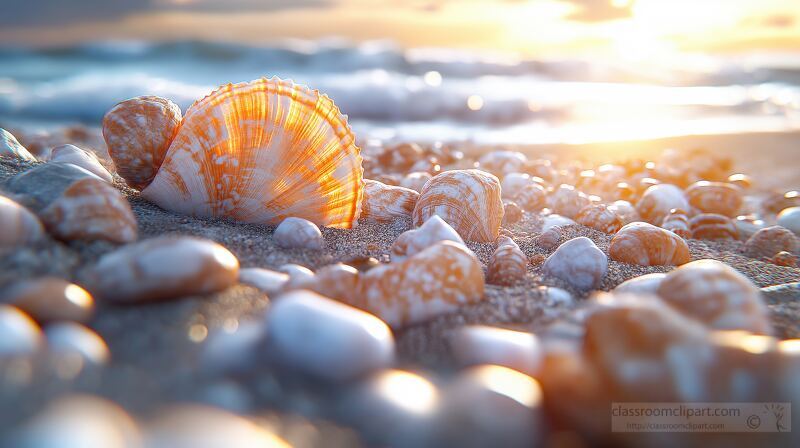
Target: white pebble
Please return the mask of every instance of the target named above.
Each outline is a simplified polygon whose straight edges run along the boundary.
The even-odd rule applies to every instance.
[[[531,375],[535,374],[542,360],[542,352],[535,334],[485,326],[466,326],[454,332],[450,340],[455,359],[462,366],[470,366],[484,364],[491,364],[507,367]]]
[[[596,287],[601,283],[606,274],[608,267],[607,257],[591,240],[585,237],[578,237],[564,243],[552,254],[548,257],[543,266],[544,271],[566,282],[579,289],[586,290]]]
[[[110,352],[104,340],[96,333],[90,329],[80,324],[69,322],[50,324],[45,330],[48,348],[51,352],[59,355],[74,354],[78,354],[85,359],[95,364],[100,365],[104,364],[110,359]]]
[[[619,284],[614,290],[615,293],[640,295],[642,294],[653,295],[657,294],[658,289],[667,274],[663,273],[651,273],[629,279]]]
[[[790,230],[797,235],[800,236],[800,207],[792,207],[783,210],[779,213],[777,223],[779,225]]]
[[[273,238],[278,245],[285,248],[295,248],[319,250],[324,248],[325,243],[320,230],[318,226],[306,219],[290,217],[283,220],[274,231]]]
[[[0,304],[0,358],[8,356],[19,356],[32,354],[38,349],[41,343],[41,333],[37,324],[26,314],[15,307],[8,305]]]
[[[239,282],[256,288],[269,295],[279,292],[289,280],[289,275],[285,273],[273,271],[268,269],[258,268],[246,268],[239,271]]]

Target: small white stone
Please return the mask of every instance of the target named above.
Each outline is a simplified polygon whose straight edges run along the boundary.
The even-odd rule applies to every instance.
[[[792,207],[783,210],[779,213],[777,223],[779,225],[790,230],[797,235],[800,236],[800,207]]]
[[[441,241],[453,241],[463,245],[465,243],[456,230],[451,227],[446,221],[437,215],[433,215],[418,228],[407,231],[400,235],[392,246],[392,261],[401,261],[422,251]]]
[[[293,217],[290,217],[283,220],[279,226],[275,229],[273,236],[274,241],[280,246],[286,248],[295,248],[319,250],[324,248],[325,243],[320,230],[315,224],[305,219]]]
[[[661,283],[667,274],[663,273],[651,273],[636,277],[635,277],[621,283],[616,287],[614,289],[614,293],[623,294],[630,294],[639,295],[643,294],[650,295],[655,295]]]
[[[333,381],[345,381],[391,365],[394,359],[394,339],[388,326],[375,316],[306,290],[297,290],[282,295],[268,311],[266,319],[269,346],[277,354],[278,358],[290,365],[313,375]]]
[[[12,134],[4,129],[0,128],[0,158],[15,158],[33,162],[37,159],[23,146],[22,146]]]
[[[8,305],[0,304],[0,357],[29,355],[37,351],[41,344],[41,332],[37,324],[26,314],[15,307]]]
[[[278,272],[262,268],[246,268],[239,271],[239,282],[257,288],[268,295],[272,295],[279,292],[289,280],[290,276],[286,273]]]
[[[535,374],[542,361],[542,352],[535,334],[485,326],[467,326],[457,330],[452,334],[450,341],[456,361],[462,366],[470,366],[484,364],[489,364],[503,366],[531,375]]]
[[[574,220],[557,214],[550,214],[544,218],[541,233],[544,233],[556,226],[561,227],[577,224]]]
[[[596,287],[601,283],[606,274],[608,267],[607,257],[591,240],[585,237],[579,237],[565,242],[552,254],[548,257],[543,266],[544,271],[566,282],[579,289],[586,290]]]
[[[110,359],[110,352],[104,340],[92,330],[80,324],[69,322],[48,325],[45,330],[47,340],[48,349],[52,352],[59,355],[72,354],[78,354],[85,359],[95,364],[100,365],[104,364]]]

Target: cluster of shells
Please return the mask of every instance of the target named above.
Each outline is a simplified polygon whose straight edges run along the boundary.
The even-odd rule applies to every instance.
[[[480,446],[482,441],[502,441],[501,446],[531,446],[544,441],[546,421],[556,421],[591,441],[608,441],[608,403],[618,401],[770,401],[799,401],[800,342],[776,338],[761,291],[751,280],[722,262],[697,258],[704,241],[728,242],[738,256],[797,269],[800,193],[762,191],[747,175],[733,172],[730,161],[706,150],[666,151],[657,161],[631,160],[614,164],[559,163],[504,149],[485,153],[443,145],[370,143],[361,151],[344,117],[329,98],[307,88],[274,78],[224,86],[192,105],[185,114],[167,98],[139,97],[119,103],[104,117],[103,134],[111,163],[71,144],[52,149],[39,159],[3,130],[0,155],[32,165],[3,185],[0,200],[0,243],[6,251],[54,238],[65,242],[102,240],[120,246],[94,261],[77,283],[55,277],[28,279],[4,290],[0,312],[0,357],[62,347],[102,364],[110,357],[102,339],[85,326],[96,300],[106,303],[133,304],[215,293],[238,283],[252,285],[274,300],[255,339],[280,364],[332,383],[359,382],[350,408],[359,410],[350,423],[358,428],[361,417],[386,411],[395,424],[385,428],[382,442],[395,443],[425,416],[436,422],[419,433],[418,446]],[[489,288],[527,288],[536,274],[556,278],[579,297],[588,297],[566,335],[557,329],[537,334],[487,327],[464,327],[452,334],[452,353],[464,370],[442,390],[421,375],[397,370],[394,332],[482,302]],[[279,247],[321,252],[327,249],[321,226],[348,229],[368,221],[404,227],[385,261],[357,267],[336,262],[313,271],[302,266],[240,268],[236,255],[214,241],[182,236],[164,236],[137,241],[137,220],[122,190],[123,182],[144,199],[174,213],[276,226],[271,236]],[[610,263],[668,268],[615,285],[605,283]],[[610,236],[603,248],[588,237],[566,238],[572,225]],[[485,264],[473,250],[487,247],[491,256]],[[733,375],[747,374],[747,387],[738,387]],[[696,382],[690,391],[681,383],[689,373]],[[533,235],[534,245],[514,241],[521,235]],[[451,429],[465,422],[475,423],[475,428]],[[675,367],[675,355],[688,363]]]

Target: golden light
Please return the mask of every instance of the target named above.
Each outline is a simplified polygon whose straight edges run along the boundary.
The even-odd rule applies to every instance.
[[[201,324],[194,324],[189,328],[188,335],[189,339],[193,342],[198,343],[204,341],[208,335],[208,330],[206,326]]]
[[[442,83],[442,75],[437,71],[430,71],[425,73],[423,78],[426,84],[432,87],[439,87]]]
[[[82,308],[88,308],[93,306],[93,300],[91,295],[85,290],[79,286],[74,284],[71,284],[65,287],[64,294],[69,301]]]
[[[438,401],[438,392],[435,386],[429,381],[421,376],[409,372],[401,371],[389,371],[382,374],[378,379],[377,385],[379,392],[394,404],[410,412],[420,414],[432,411]]]
[[[487,365],[474,368],[471,373],[488,389],[498,394],[503,395],[527,407],[535,407],[541,402],[542,396],[541,388],[537,381],[529,376],[514,370],[504,367],[492,365]]]
[[[475,111],[481,110],[484,105],[484,101],[482,97],[478,95],[470,95],[467,100],[467,106],[470,110]]]

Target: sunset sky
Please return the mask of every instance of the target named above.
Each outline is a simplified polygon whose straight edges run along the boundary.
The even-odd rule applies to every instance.
[[[616,55],[645,58],[664,52],[682,51],[712,53],[800,52],[800,10],[796,0],[337,0],[133,0],[119,1],[97,0],[34,0],[16,1],[2,0],[3,14],[0,18],[0,42],[5,44],[50,45],[101,39],[144,39],[165,40],[193,38],[244,42],[256,45],[287,38],[315,39],[336,36],[356,41],[390,39],[405,47],[453,47],[490,50],[542,57],[597,55]]]

